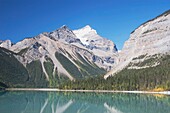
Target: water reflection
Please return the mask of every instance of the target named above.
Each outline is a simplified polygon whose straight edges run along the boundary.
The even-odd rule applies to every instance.
[[[106,103],[104,103],[104,107],[107,109],[107,113],[123,113],[121,112],[113,107],[114,106],[110,106]]]
[[[170,109],[170,96],[157,96],[141,94],[134,94],[112,93],[73,93],[51,92],[9,92],[3,93],[5,92],[0,92],[0,112],[5,113],[169,113]]]

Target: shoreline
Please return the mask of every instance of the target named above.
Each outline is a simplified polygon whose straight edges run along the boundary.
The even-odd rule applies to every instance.
[[[5,91],[44,91],[44,92],[48,91],[52,91],[56,92],[54,91],[59,92],[88,92],[103,93],[129,93],[144,94],[157,94],[170,95],[170,91],[162,91],[158,92],[150,91],[121,91],[107,90],[67,90],[61,89],[47,88],[6,88]]]

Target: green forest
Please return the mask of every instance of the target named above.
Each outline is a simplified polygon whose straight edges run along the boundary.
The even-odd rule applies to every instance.
[[[128,69],[126,68],[121,71],[113,76],[106,79],[107,80],[103,79],[103,76],[93,78],[93,77],[83,80],[77,80],[73,82],[74,81],[68,81],[60,85],[60,88],[63,89],[81,89],[88,90],[86,89],[97,90],[150,90],[159,91],[166,90],[170,90],[170,55],[165,55],[167,56],[162,56],[158,58],[151,58],[137,65],[151,64],[151,62],[155,61],[159,61],[160,63],[158,66],[154,67],[147,68],[143,69]]]

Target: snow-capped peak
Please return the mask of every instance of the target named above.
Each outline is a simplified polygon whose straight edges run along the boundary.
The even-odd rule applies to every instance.
[[[84,37],[83,36],[90,33],[91,34],[97,34],[96,30],[92,29],[89,25],[86,25],[86,26],[80,29],[72,31],[74,32],[75,35],[76,33],[76,36],[80,37]]]
[[[78,38],[80,39],[83,44],[88,45],[89,45],[88,41],[90,37],[91,38],[97,35],[97,34],[96,30],[92,29],[89,25],[86,25],[86,26],[82,28],[77,30],[73,30],[73,32],[77,37]]]
[[[93,29],[88,25],[87,25],[81,29],[78,29],[84,31],[88,32],[92,31],[95,32],[97,31]],[[96,32],[96,34],[97,34],[97,33]]]

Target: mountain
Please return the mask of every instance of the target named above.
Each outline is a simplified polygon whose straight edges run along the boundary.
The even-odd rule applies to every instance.
[[[102,37],[97,34],[96,30],[93,29],[88,25],[83,28],[76,30],[73,31],[75,35],[79,38],[85,47],[89,49],[88,50],[98,56],[103,59],[105,64],[109,66],[109,69],[107,70],[110,70],[115,62],[115,60],[117,56],[117,50],[116,46],[112,41]]]
[[[19,87],[22,83],[22,87],[25,87],[24,83],[28,80],[29,76],[27,69],[17,60],[16,56],[18,56],[17,54],[8,50],[4,48],[1,48],[0,46],[0,88],[3,87],[8,87],[12,86],[14,87],[18,86]]]
[[[124,90],[128,91],[137,90],[142,91],[140,90],[149,91],[170,91],[170,68],[169,70],[170,64],[170,10],[169,10],[164,13],[153,19],[146,22],[141,25],[130,34],[130,38],[125,42],[123,49],[119,52],[115,58],[116,63],[113,64],[113,69],[104,75],[104,78],[99,76],[94,78],[90,78],[85,80],[80,80],[73,82],[75,83],[69,82],[65,83],[61,85],[62,89],[66,87],[70,89],[85,89],[90,90],[88,89],[95,90],[93,89],[100,90]]]
[[[69,80],[74,81],[78,79],[82,79],[99,76],[105,74],[107,69],[108,71],[111,67],[114,62],[114,58],[116,57],[117,51],[116,46],[111,41],[101,37],[96,33],[92,35],[88,32],[84,33],[88,38],[92,40],[89,45],[85,45],[83,41],[82,42],[83,37],[79,37],[70,29],[66,26],[62,26],[62,27],[58,29],[51,32],[45,32],[38,35],[38,36],[27,38],[15,44],[11,44],[11,40],[2,41],[0,45],[0,54],[1,52],[0,58],[1,60],[0,65],[1,69],[0,76],[0,83],[9,87],[56,87],[64,81],[68,81]],[[101,55],[101,53],[105,53],[107,55]],[[91,30],[90,26],[88,26]],[[17,79],[19,79],[17,83]]]
[[[74,33],[81,41],[86,47],[91,49],[92,50],[94,51],[92,52],[98,51],[100,52],[96,53],[98,52],[95,53],[99,55],[102,56],[102,55],[105,56],[102,53],[102,51],[109,56],[112,56],[114,52],[115,54],[117,51],[116,45],[110,40],[107,39],[102,37],[97,34],[96,30],[92,29],[89,25],[85,26],[84,28],[72,31],[74,32]],[[101,55],[100,53],[101,50]]]
[[[152,90],[157,91],[170,90],[170,41],[170,9],[164,13],[151,20],[147,21],[131,32],[130,37],[125,43],[123,48],[119,53],[117,50],[115,44],[111,41],[98,35],[96,31],[88,25],[83,28],[76,30],[72,30],[65,26],[51,32],[44,32],[35,37],[27,38],[13,45],[10,41],[0,41],[0,88],[3,87],[52,87],[64,89],[78,89],[121,90]]]
[[[0,39],[0,47],[7,48],[8,49],[12,46],[12,42],[9,40],[1,41]]]
[[[130,38],[126,41],[123,48],[121,52],[119,52],[118,63],[115,67],[113,67],[115,68],[105,75],[105,78],[116,73],[120,71],[128,66],[128,69],[140,69],[152,67],[155,67],[160,64],[158,60],[157,62],[156,60],[150,64],[142,65],[140,66],[136,64],[138,64],[146,61],[157,56],[162,56],[166,55],[170,53],[170,10],[169,10],[164,13],[160,15],[153,19],[146,22],[141,25],[130,34]]]

